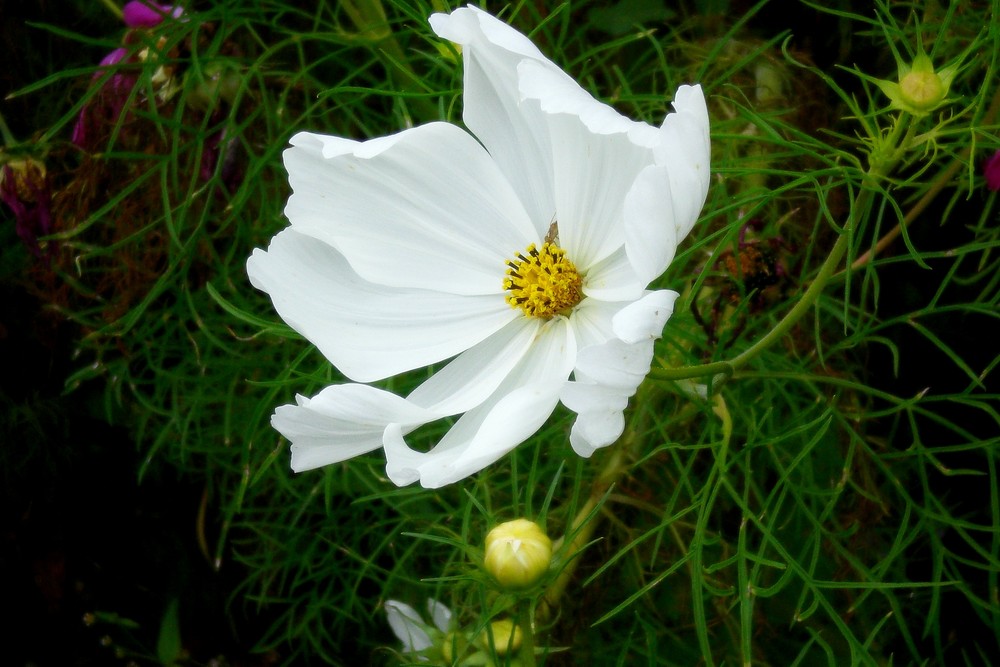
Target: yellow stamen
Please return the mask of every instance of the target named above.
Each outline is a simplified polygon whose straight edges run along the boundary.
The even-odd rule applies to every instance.
[[[582,300],[582,278],[573,263],[565,257],[565,251],[554,243],[545,241],[539,250],[531,243],[523,253],[519,253],[515,259],[507,262],[508,269],[503,284],[504,289],[510,292],[505,301],[513,307],[521,309],[526,315],[548,319],[568,311]]]

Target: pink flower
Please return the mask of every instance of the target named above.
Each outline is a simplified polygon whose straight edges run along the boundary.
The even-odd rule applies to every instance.
[[[158,25],[168,16],[179,18],[183,13],[183,7],[177,6],[144,2],[140,0],[132,0],[123,6],[123,21],[129,28],[149,28]]]
[[[201,157],[199,173],[201,178],[206,181],[210,180],[214,175],[218,166],[221,183],[229,193],[235,192],[243,178],[243,171],[240,161],[241,146],[235,138],[228,136],[227,130],[224,128],[206,139]],[[217,116],[213,115],[213,121],[217,120]]]
[[[128,57],[130,51],[124,47],[118,47],[108,54],[100,61],[99,68],[93,76],[93,81],[105,77],[108,69],[115,69],[114,73],[105,80],[101,88],[81,110],[73,127],[71,139],[74,144],[85,149],[89,148],[90,139],[98,128],[114,124],[121,115],[130,94],[138,79],[135,72],[123,71],[116,67]],[[183,7],[149,3],[138,0],[132,0],[123,7],[123,21],[130,30],[157,27],[168,15],[178,19],[183,13]],[[128,35],[123,42],[128,44]]]
[[[33,254],[40,259],[47,256],[40,247],[37,237],[49,235],[53,231],[50,188],[44,166],[39,162],[29,159],[10,162],[0,167],[0,200],[14,213],[16,233]]]
[[[72,132],[72,142],[82,148],[86,148],[88,136],[96,124],[103,124],[114,120],[120,115],[129,94],[136,81],[136,75],[132,73],[115,72],[104,84],[96,96],[98,103],[85,105],[81,110]],[[128,54],[127,48],[120,47],[107,54],[101,61],[91,80],[96,80],[104,76],[107,70],[122,61]]]
[[[987,186],[992,192],[1000,191],[1000,150],[997,150],[992,157],[988,159],[984,165],[984,174]]]

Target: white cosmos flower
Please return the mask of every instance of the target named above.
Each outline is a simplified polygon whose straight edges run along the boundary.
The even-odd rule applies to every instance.
[[[622,410],[650,368],[654,339],[660,336],[677,294],[670,290],[648,291],[646,286],[664,271],[704,205],[709,181],[708,113],[700,86],[680,86],[673,99],[674,110],[659,127],[632,121],[594,99],[520,33],[487,13],[471,7],[429,19],[435,33],[462,46],[464,65],[464,122],[472,134],[450,123],[431,123],[367,142],[300,132],[283,155],[293,193],[284,212],[291,224],[247,261],[251,283],[269,294],[280,317],[309,340],[353,383],[335,385],[276,410],[271,424],[291,441],[292,469],[302,472],[384,447],[390,480],[435,488],[464,478],[499,459],[541,427],[560,401],[577,414],[569,441],[582,457],[617,440],[624,428]],[[365,384],[450,359],[445,366],[405,397]],[[439,443],[426,453],[410,449],[404,437],[420,425],[461,414]],[[545,268],[557,274],[550,283]]]
[[[451,627],[452,611],[441,602],[428,597],[427,602],[427,609],[434,625],[426,623],[417,611],[405,603],[389,599],[384,605],[390,627],[398,639],[402,642],[404,653],[413,654],[425,651],[436,644],[440,646]]]

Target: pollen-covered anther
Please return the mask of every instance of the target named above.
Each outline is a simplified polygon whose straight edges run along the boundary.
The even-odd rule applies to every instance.
[[[583,296],[582,288],[583,280],[573,263],[566,257],[563,249],[551,242],[544,242],[539,250],[533,243],[507,263],[508,268],[502,285],[509,293],[505,299],[512,307],[521,309],[526,315],[548,319],[560,314],[564,314],[579,303]]]

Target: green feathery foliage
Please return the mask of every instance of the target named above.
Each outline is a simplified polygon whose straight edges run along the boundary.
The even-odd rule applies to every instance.
[[[996,3],[832,3],[640,2],[489,5],[589,90],[628,116],[659,124],[678,84],[700,81],[710,103],[713,179],[701,219],[658,284],[682,293],[657,349],[652,373],[631,403],[623,441],[585,461],[567,443],[572,414],[561,408],[535,437],[477,476],[437,491],[392,486],[380,452],[298,475],[289,471],[287,444],[268,424],[273,408],[345,379],[307,342],[285,325],[246,278],[245,259],[287,224],[281,213],[289,193],[280,155],[292,133],[305,130],[363,139],[438,119],[461,123],[461,54],[430,31],[426,18],[446,5],[413,0],[312,3],[305,9],[283,0],[192,2],[185,19],[131,34],[124,71],[137,78],[123,113],[94,128],[85,151],[68,141],[81,110],[93,109],[113,75],[68,56],[12,94],[45,110],[44,124],[4,149],[3,162],[30,155],[48,169],[55,227],[41,242],[48,259],[33,259],[5,222],[7,283],[21,285],[72,333],[72,371],[65,373],[65,400],[97,396],[87,414],[126,430],[140,455],[132,474],[142,482],[172,476],[196,490],[201,503],[189,513],[205,566],[226,583],[236,631],[247,650],[286,664],[411,664],[386,624],[384,600],[445,602],[462,628],[478,635],[496,616],[529,614],[518,597],[496,592],[479,566],[485,533],[496,523],[526,515],[541,522],[557,545],[548,604],[534,599],[536,665],[981,665],[1000,650],[1000,493],[997,474],[1000,259],[996,196],[984,184],[980,165],[998,149],[1000,10]],[[946,104],[920,117],[893,108],[876,80],[896,81],[898,60],[911,61],[920,52],[938,67],[956,64]],[[64,51],[86,50],[89,63],[119,44],[124,31],[112,13],[90,6],[87,35],[66,20],[30,26]],[[4,446],[4,476],[17,482],[39,450],[21,436],[45,422],[47,406],[5,397],[7,434],[24,445]],[[191,590],[164,590],[160,663],[203,664],[212,656],[178,652],[199,629],[184,626]],[[449,427],[441,422],[414,433],[416,447],[430,448]],[[429,377],[428,369],[379,384],[400,393]],[[152,656],[157,624],[144,640]]]

